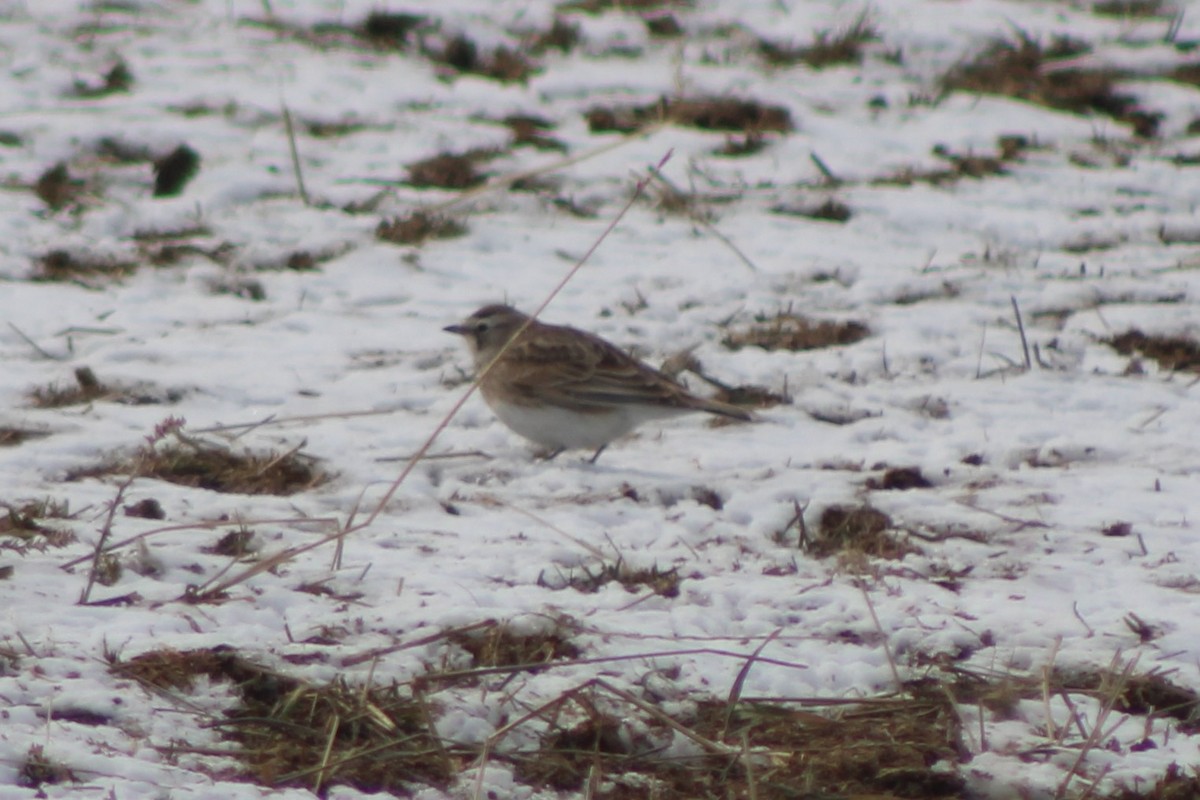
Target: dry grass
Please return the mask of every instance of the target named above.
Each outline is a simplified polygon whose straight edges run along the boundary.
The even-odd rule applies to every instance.
[[[132,87],[134,80],[132,73],[123,59],[119,59],[101,76],[99,82],[88,82],[80,79],[74,82],[72,93],[76,97],[88,99],[96,99],[119,93],[128,93]]]
[[[8,426],[0,426],[0,447],[7,447],[16,446],[33,439],[42,438],[49,435],[48,432]]]
[[[502,120],[503,124],[511,130],[513,146],[528,146],[543,151],[566,152],[568,148],[563,142],[546,133],[555,127],[552,122],[536,115],[509,115]]]
[[[817,713],[785,703],[700,701],[693,712],[676,716],[617,707],[601,692],[577,692],[545,714],[549,721],[536,750],[505,754],[520,779],[536,786],[561,791],[588,791],[588,795],[630,800],[652,797],[661,800],[790,800],[801,797],[961,797],[963,779],[939,765],[958,763],[962,749],[955,711],[945,696],[934,692],[909,698],[836,704],[830,713]],[[666,755],[673,731],[691,738],[705,750],[691,756]],[[592,795],[595,786],[605,785],[604,795]]]
[[[843,223],[849,220],[852,215],[851,208],[835,198],[828,198],[822,201],[778,204],[770,209],[774,213],[789,216],[797,216],[811,219]]]
[[[973,61],[955,69],[942,79],[945,91],[965,91],[1005,95],[1052,108],[1081,114],[1099,113],[1133,125],[1137,134],[1146,137],[1156,135],[1158,118],[1138,110],[1133,95],[1119,93],[1115,87],[1116,74],[1112,70],[1077,67],[1058,67],[1055,62],[1085,55],[1089,49],[1086,44],[1061,36],[1046,46],[1020,32],[1015,41],[998,41]]]
[[[475,630],[457,633],[448,638],[469,653],[476,668],[504,667],[519,670],[537,671],[553,661],[578,658],[581,654],[577,647],[569,641],[569,631],[556,626],[541,631],[521,632],[506,624],[492,624]]]
[[[722,341],[725,346],[734,350],[752,346],[770,350],[782,350],[797,351],[852,344],[866,338],[870,332],[864,324],[853,321],[836,322],[832,321],[815,321],[787,311],[781,311],[772,317],[760,316],[754,324],[740,329],[730,329]]]
[[[882,512],[867,505],[857,507],[831,506],[825,509],[819,519],[816,538],[801,543],[812,555],[821,558],[836,555],[854,560],[862,556],[895,560],[899,560],[912,553],[921,553],[920,549],[893,533],[895,529],[891,518]]]
[[[924,477],[919,468],[913,467],[905,467],[901,468],[889,468],[877,479],[873,477],[867,480],[866,487],[873,490],[905,490],[925,488],[929,488],[933,485]]]
[[[114,402],[129,405],[151,405],[177,402],[180,398],[179,393],[174,391],[159,392],[144,386],[124,386],[105,383],[99,380],[91,369],[85,366],[74,370],[75,385],[61,386],[57,384],[34,388],[28,395],[33,406],[39,408],[59,408],[95,402]]]
[[[487,176],[478,171],[476,165],[496,155],[493,151],[475,150],[460,154],[444,152],[408,166],[408,184],[418,188],[437,188],[455,190],[468,189],[483,183]]]
[[[925,183],[937,186],[951,184],[965,178],[977,179],[1008,174],[1007,164],[1018,160],[1032,145],[1025,137],[1017,135],[998,136],[996,153],[992,154],[974,153],[956,153],[941,144],[933,148],[933,154],[947,163],[944,167],[919,169],[907,168],[873,180],[872,185],[910,186],[916,183]]]
[[[769,132],[786,133],[793,129],[790,112],[785,107],[765,105],[753,100],[726,97],[722,98],[700,98],[662,99],[658,102],[641,106],[592,107],[585,115],[592,133],[609,132],[631,133],[652,124],[663,122],[704,130],[747,135]]]
[[[72,282],[95,288],[131,275],[138,268],[136,263],[62,249],[55,249],[35,258],[34,264],[35,268],[31,278],[36,281],[59,282]]]
[[[570,588],[583,593],[595,593],[608,583],[617,582],[631,593],[647,589],[658,596],[670,598],[678,596],[681,579],[676,568],[661,571],[656,564],[646,568],[632,568],[619,558],[614,562],[601,564],[597,569],[584,566],[565,574],[560,571],[554,578],[546,578],[545,574],[539,575],[538,584],[554,590]]]
[[[1155,336],[1146,334],[1138,329],[1132,329],[1103,341],[1122,355],[1139,355],[1155,360],[1162,369],[1170,371],[1200,371],[1200,343],[1193,339],[1181,336]]]
[[[55,785],[67,782],[74,782],[78,780],[70,768],[48,757],[42,744],[33,744],[28,750],[24,761],[19,768],[17,776],[17,785],[30,788],[35,788],[39,790],[38,796],[47,796],[40,788],[47,784]]]
[[[16,503],[0,502],[0,508],[7,512],[0,519],[0,549],[12,550],[22,554],[30,550],[43,550],[48,547],[63,547],[75,541],[77,536],[71,531],[66,529],[43,524],[45,520],[58,519],[69,519],[73,517],[65,504],[47,498],[41,500]]]
[[[657,12],[675,9],[681,10],[690,8],[694,6],[694,0],[568,0],[559,5],[558,9],[565,12],[578,11],[593,14],[598,14],[610,11],[645,13]]]
[[[1190,775],[1185,774],[1185,768],[1172,761],[1167,767],[1165,774],[1154,785],[1144,789],[1124,788],[1110,796],[1109,800],[1194,800],[1200,796],[1200,772],[1193,767]]]
[[[328,481],[331,477],[317,467],[314,459],[294,451],[278,454],[273,452],[264,454],[236,453],[224,448],[187,439],[170,445],[143,449],[136,456],[72,471],[66,480],[121,475],[160,479],[174,484],[220,492],[252,495],[263,494],[286,496],[311,489]]]
[[[861,63],[864,45],[879,38],[878,31],[864,11],[852,24],[841,30],[819,30],[810,44],[797,47],[764,39],[759,41],[759,52],[770,66],[787,67],[802,63],[816,69],[845,64],[856,64]]]
[[[33,186],[34,193],[54,212],[67,207],[74,207],[87,190],[86,180],[72,176],[65,162],[59,162],[42,173]]]
[[[382,220],[376,228],[375,234],[378,239],[396,244],[417,245],[431,239],[447,239],[464,235],[468,231],[465,225],[452,219],[435,215],[422,211],[415,211],[406,215]]]
[[[537,70],[537,65],[520,50],[502,45],[490,50],[483,50],[466,33],[459,33],[435,45],[426,43],[423,49],[424,54],[434,62],[457,73],[478,75],[503,82],[523,82]]]
[[[1170,18],[1175,10],[1164,0],[1101,0],[1094,3],[1092,7],[1093,13],[1100,15],[1142,19],[1153,18]]]
[[[158,650],[124,661],[111,658],[112,672],[158,689],[191,691],[198,676],[233,684],[240,703],[215,725],[234,746],[228,753],[242,762],[248,777],[261,785],[306,787],[323,794],[327,785],[348,785],[365,792],[407,792],[411,782],[443,787],[455,767],[441,743],[431,735],[426,707],[416,699],[404,696],[397,686],[351,687],[339,679],[320,685],[307,684],[244,659],[229,647],[188,651]]]

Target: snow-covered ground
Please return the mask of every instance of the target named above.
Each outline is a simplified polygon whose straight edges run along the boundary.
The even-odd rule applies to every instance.
[[[657,39],[633,11],[562,12],[581,37],[571,50],[546,49],[524,83],[456,73],[416,51],[373,50],[344,33],[310,41],[314,23],[357,25],[380,3],[325,0],[0,1],[0,166],[1,426],[45,434],[0,449],[0,503],[65,503],[71,518],[40,521],[78,537],[68,545],[25,548],[0,525],[0,722],[0,797],[308,797],[237,780],[230,758],[166,755],[171,743],[229,748],[204,721],[232,700],[219,682],[172,702],[111,670],[107,657],[230,645],[243,657],[311,682],[404,683],[434,669],[470,666],[438,633],[487,620],[563,632],[579,656],[538,673],[434,693],[436,731],[447,743],[476,749],[505,724],[596,676],[641,696],[725,700],[751,654],[773,635],[739,687],[742,698],[863,698],[895,692],[897,678],[916,679],[949,663],[984,674],[1039,679],[1045,669],[1125,669],[1200,688],[1200,410],[1196,374],[1119,354],[1104,341],[1130,330],[1200,340],[1200,87],[1155,77],[1196,58],[1200,13],[1099,16],[1084,2],[889,0],[885,3],[712,1],[667,6],[686,35]],[[469,356],[442,328],[489,301],[536,308],[664,157],[663,176],[696,200],[712,227],[667,207],[656,179],[542,315],[597,332],[657,363],[690,347],[709,376],[790,396],[754,424],[711,427],[698,417],[645,426],[590,465],[577,453],[541,462],[473,396],[375,517],[360,526],[468,385]],[[964,759],[952,765],[973,795],[1048,797],[1059,791],[1103,797],[1152,786],[1170,767],[1200,764],[1200,735],[1169,717],[1107,717],[1102,739],[1083,745],[1105,698],[1025,700],[1009,715],[962,703]],[[138,449],[168,415],[186,419],[185,434],[264,454],[302,448],[332,480],[288,497],[223,493],[137,478],[120,502],[159,501],[164,521],[115,514],[110,544],[154,532],[114,552],[126,569],[80,604],[90,557],[122,479],[65,477]],[[943,75],[1017,32],[1046,45],[1061,35],[1092,45],[1085,66],[1124,70],[1118,89],[1161,117],[1156,138],[1136,139],[1127,122],[939,87]],[[763,150],[738,157],[716,156],[728,134],[669,124],[641,136],[589,132],[587,111],[681,97],[735,97],[787,109],[794,131],[765,133]],[[428,41],[467,33],[482,51],[528,43],[556,17],[551,2],[414,2],[381,9],[425,15]],[[811,538],[829,507],[872,505],[918,550],[900,560],[820,558],[798,546],[797,503]],[[407,167],[425,158],[496,149],[478,168],[495,177],[551,166],[533,191],[488,190],[451,205],[458,193],[403,185]],[[797,352],[723,346],[726,335],[787,310],[817,320],[862,322],[870,334],[855,344]],[[769,66],[757,40],[798,45],[851,26],[864,10],[877,33],[858,64]],[[71,384],[85,365],[101,380],[169,401],[34,408],[30,391]],[[466,235],[408,247],[376,238],[379,221],[442,203]],[[1026,143],[999,175],[903,185],[886,177],[948,168],[950,156],[994,156],[1004,135]],[[610,583],[588,594],[562,584],[618,562],[631,569],[678,570],[677,596]],[[121,279],[33,280],[51,252],[140,265]],[[231,585],[221,602],[185,603],[188,586],[210,588],[286,548],[302,547],[352,524],[338,555],[330,541]],[[183,143],[200,155],[200,169],[177,197],[154,197],[151,163]],[[509,145],[512,114],[541,116],[567,152]],[[72,770],[76,780],[18,789],[32,745]],[[497,756],[478,785],[495,797],[561,796],[522,784]],[[208,551],[226,531],[217,520],[254,529],[256,552],[240,564]],[[32,188],[59,162],[77,183],[57,210]],[[851,209],[844,224],[772,211],[831,199]],[[469,761],[447,788],[414,789],[423,798],[472,796],[479,766]],[[874,489],[889,468],[918,468],[929,488]],[[282,109],[293,119],[308,205],[299,198]],[[192,247],[165,267],[148,259],[165,242]],[[100,91],[119,61],[132,77],[125,91]],[[529,731],[498,742],[497,750],[530,744]],[[1034,362],[1027,370],[1014,300]],[[315,124],[350,127],[318,137]]]

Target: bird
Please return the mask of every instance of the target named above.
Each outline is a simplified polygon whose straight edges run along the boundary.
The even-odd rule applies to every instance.
[[[464,337],[478,371],[486,370],[479,385],[483,397],[498,418],[514,432],[545,449],[546,458],[552,458],[567,449],[587,448],[595,451],[589,462],[594,463],[610,442],[625,435],[644,422],[695,412],[704,412],[743,421],[752,421],[754,416],[742,408],[693,394],[679,383],[597,335],[570,326],[545,324],[508,305],[485,305],[461,321],[442,330]]]

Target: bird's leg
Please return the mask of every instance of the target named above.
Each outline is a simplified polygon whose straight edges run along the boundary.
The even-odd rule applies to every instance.
[[[599,447],[595,452],[588,462],[590,464],[595,464],[602,452],[606,449],[608,445],[604,444]]]
[[[560,448],[539,451],[535,455],[542,460],[546,461],[550,461],[554,459],[566,449],[565,447],[558,447]]]

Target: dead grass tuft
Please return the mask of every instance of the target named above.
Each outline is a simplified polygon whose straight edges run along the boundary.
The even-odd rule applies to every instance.
[[[35,183],[33,189],[35,194],[53,211],[57,211],[69,206],[73,207],[86,190],[86,181],[71,176],[65,162],[59,162],[42,173]]]
[[[0,502],[0,507],[8,513],[0,519],[0,549],[10,549],[22,554],[30,549],[42,550],[48,547],[63,547],[75,541],[76,537],[72,531],[42,524],[46,519],[68,519],[72,518],[65,503],[60,503],[48,498],[14,504]]]
[[[32,439],[42,438],[49,435],[48,432],[8,426],[0,426],[0,447],[7,447],[16,446]]]
[[[253,545],[254,531],[244,527],[239,527],[224,534],[213,546],[201,548],[203,552],[230,557],[239,558],[249,555],[257,548]]]
[[[713,151],[714,155],[733,158],[754,155],[764,150],[767,146],[767,141],[760,133],[752,132],[742,135],[727,135],[724,144],[720,147]]]
[[[1094,3],[1092,7],[1093,13],[1106,16],[1116,16],[1126,18],[1170,18],[1174,12],[1165,0],[1101,0]]]
[[[786,392],[776,392],[766,387],[747,384],[734,386],[722,386],[714,396],[717,400],[738,406],[754,409],[766,409],[781,405],[791,404],[791,398]],[[718,425],[731,424],[735,421],[722,417],[714,417],[709,423]]]
[[[1043,700],[1047,691],[1053,696],[1080,694],[1103,700],[1111,699],[1113,710],[1129,715],[1168,717],[1177,721],[1180,731],[1189,735],[1200,731],[1200,692],[1174,684],[1157,672],[1126,674],[1110,665],[1100,669],[1082,669],[1054,667],[1047,676],[984,673],[955,665],[943,668],[926,679],[951,695],[956,703],[983,706],[1003,720],[1014,718],[1020,700]]]
[[[845,204],[833,198],[828,198],[820,202],[783,203],[770,208],[773,213],[789,216],[797,216],[811,219],[843,223],[849,220],[852,215],[851,209]]]
[[[316,466],[314,459],[294,451],[284,453],[242,454],[190,439],[184,439],[177,443],[161,447],[143,449],[137,456],[74,471],[68,474],[67,480],[114,475],[132,475],[163,480],[174,484],[225,493],[286,496],[311,489],[328,481],[330,477]]]
[[[47,784],[55,785],[69,781],[74,783],[78,780],[70,768],[59,762],[53,760],[46,755],[42,744],[34,744],[28,749],[25,759],[20,768],[17,775],[17,783],[20,787],[39,788]],[[47,795],[39,792],[39,796]]]
[[[874,490],[905,490],[925,488],[929,488],[933,485],[924,477],[919,468],[913,467],[887,468],[879,479],[869,478],[866,483],[867,488]]]
[[[962,777],[937,765],[958,763],[964,750],[957,713],[946,695],[936,692],[917,692],[911,697],[845,706],[828,715],[774,704],[740,703],[731,710],[725,703],[708,703],[700,706],[695,730],[705,735],[722,735],[726,741],[738,742],[744,737],[750,747],[764,750],[772,755],[755,766],[753,779],[758,784],[758,796],[782,799],[794,796],[792,787],[805,786],[815,796],[880,796],[933,798],[960,797],[964,789]],[[749,779],[740,764],[733,772],[742,783]]]
[[[1200,62],[1194,62],[1180,65],[1174,68],[1168,75],[1171,80],[1184,83],[1200,86]],[[1200,128],[1199,120],[1193,120],[1189,125],[1189,133],[1194,133],[1198,132],[1192,127]]]
[[[918,548],[890,533],[894,528],[891,518],[882,512],[868,505],[858,507],[832,506],[824,510],[818,524],[817,538],[806,542],[808,551],[821,558],[833,555],[861,555],[898,561],[909,554],[922,552]]]
[[[973,61],[956,68],[943,78],[943,89],[1004,95],[1052,108],[1079,114],[1100,113],[1120,121],[1133,123],[1137,134],[1152,137],[1158,125],[1137,117],[1136,100],[1132,95],[1117,93],[1115,86],[1116,75],[1112,70],[1077,67],[1057,67],[1055,62],[1080,56],[1088,52],[1088,45],[1065,37],[1057,37],[1047,47],[1022,32],[1015,41],[998,41]]]
[[[528,51],[536,55],[542,54],[550,50],[557,50],[563,53],[567,53],[574,49],[582,40],[579,26],[568,22],[562,17],[556,15],[550,28],[540,31],[536,31],[526,37]]]
[[[839,31],[827,30],[817,31],[812,44],[796,47],[763,39],[759,40],[759,52],[770,66],[787,67],[802,63],[816,69],[842,64],[856,64],[861,63],[864,44],[879,39],[878,31],[864,11],[850,26]]]
[[[97,288],[130,275],[136,270],[137,264],[130,262],[56,248],[35,259],[35,270],[31,277],[34,281],[79,283],[90,288]]]
[[[78,98],[95,99],[102,98],[112,94],[123,93],[130,91],[134,79],[132,73],[123,59],[118,59],[101,78],[99,83],[91,83],[81,80],[76,80],[73,86],[72,94]]]
[[[710,131],[728,132],[748,135],[769,132],[787,133],[793,129],[790,112],[785,107],[764,105],[756,101],[733,98],[699,98],[673,99],[663,98],[659,102],[641,106],[592,107],[585,115],[592,133],[611,132],[629,133],[660,121]]]
[[[477,43],[465,34],[461,33],[450,37],[437,46],[427,44],[423,49],[426,56],[436,63],[449,68],[458,73],[478,75],[503,82],[523,82],[537,70],[537,66],[520,51],[503,45],[491,50],[481,51]]]
[[[180,651],[156,650],[123,662],[112,660],[113,672],[161,689],[189,691],[199,676],[233,684],[240,702],[218,725],[224,736],[238,746],[229,754],[241,760],[251,778],[264,786],[302,786],[323,795],[329,785],[348,785],[365,792],[407,792],[412,781],[441,787],[449,780],[454,766],[439,742],[431,734],[424,704],[402,695],[397,687],[351,687],[340,678],[321,685],[307,684],[244,659],[231,648],[219,647],[208,650]]]
[[[351,24],[340,22],[318,22],[309,27],[288,22],[278,15],[272,15],[262,19],[242,19],[241,23],[271,30],[280,36],[287,37],[321,49],[340,47],[390,52],[403,52],[415,43],[413,34],[427,22],[425,16],[381,11],[372,11],[359,22]]]
[[[178,402],[180,394],[174,391],[156,392],[144,386],[124,386],[102,383],[90,368],[83,366],[74,371],[76,385],[63,387],[56,384],[34,388],[29,394],[32,405],[38,408],[58,408],[100,401],[114,402],[127,405],[149,405]]]
[[[369,13],[365,19],[354,30],[364,41],[376,49],[401,51],[409,46],[409,35],[425,21],[424,16],[375,10]]]
[[[517,631],[513,626],[498,623],[475,630],[454,633],[449,639],[472,655],[474,667],[510,667],[534,671],[555,660],[578,658],[581,654],[578,648],[568,640],[566,631],[556,626],[550,629],[530,632]]]
[[[657,595],[669,598],[678,596],[681,579],[676,568],[661,571],[656,564],[648,568],[633,569],[619,557],[615,562],[602,564],[596,571],[585,566],[564,575],[560,572],[556,580],[547,580],[544,575],[539,575],[538,585],[555,590],[570,588],[585,594],[595,593],[608,583],[617,582],[631,593],[646,588]]]
[[[495,155],[490,151],[475,150],[460,154],[445,152],[408,166],[408,184],[418,188],[438,188],[454,190],[468,189],[483,183],[487,177],[476,170],[476,164]]]
[[[1124,788],[1109,796],[1110,800],[1192,800],[1200,796],[1200,772],[1193,767],[1190,775],[1184,775],[1184,768],[1173,762],[1168,765],[1165,774],[1153,786],[1145,788]]]
[[[730,329],[722,341],[725,346],[734,350],[751,346],[760,347],[769,351],[778,350],[797,351],[852,344],[866,338],[870,332],[866,326],[856,321],[814,321],[787,311],[781,311],[773,317],[759,316],[754,324],[742,329]]]
[[[942,765],[957,763],[963,750],[957,716],[946,695],[932,693],[911,698],[865,702],[822,714],[781,704],[701,702],[693,714],[674,722],[716,746],[713,752],[686,757],[663,755],[671,733],[653,722],[643,733],[623,715],[599,709],[595,700],[576,698],[584,719],[559,707],[537,750],[509,755],[521,780],[558,791],[575,791],[601,780],[612,789],[603,796],[624,799],[652,797],[662,800],[712,800],[735,797],[787,800],[797,797],[961,797],[963,780]]]
[[[566,152],[568,148],[563,142],[546,134],[555,127],[549,120],[533,115],[511,115],[503,119],[503,124],[508,127],[512,135],[513,146],[530,146],[536,149],[546,151]]]
[[[981,178],[1008,174],[1007,163],[1018,160],[1032,146],[1025,137],[1017,135],[1004,135],[997,138],[997,149],[994,155],[972,153],[955,153],[943,145],[933,147],[933,154],[947,162],[947,166],[928,169],[907,168],[873,180],[871,185],[887,185],[910,186],[916,183],[925,183],[936,186],[953,183],[963,178]]]
[[[694,0],[568,0],[557,7],[561,12],[577,11],[593,14],[598,14],[610,11],[618,11],[640,13],[655,12],[673,9],[686,9],[694,6]]]
[[[440,217],[423,211],[414,211],[407,215],[383,220],[376,227],[375,235],[378,239],[396,244],[406,244],[413,245],[420,244],[430,239],[446,239],[464,235],[467,230],[465,225],[452,219]]]
[[[669,13],[649,13],[643,16],[643,21],[650,36],[656,38],[677,38],[683,36],[685,32],[683,27],[674,15]]]
[[[1193,371],[1200,371],[1200,344],[1196,340],[1181,336],[1154,336],[1146,334],[1138,329],[1132,329],[1123,333],[1102,341],[1119,353],[1126,356],[1138,354],[1156,361],[1162,369],[1170,371],[1182,370]]]
[[[1052,685],[1060,691],[1085,693],[1103,697],[1120,690],[1112,706],[1118,712],[1140,716],[1156,715],[1171,718],[1177,721],[1181,732],[1191,735],[1200,732],[1200,692],[1171,683],[1166,677],[1155,672],[1131,675],[1127,680],[1119,681],[1116,674],[1110,669],[1075,670],[1056,668],[1051,679]]]

